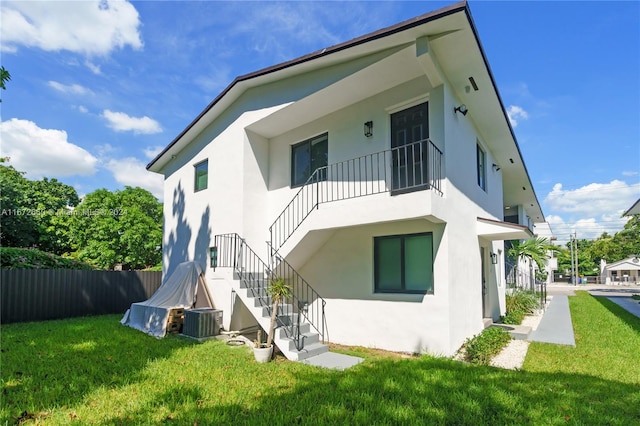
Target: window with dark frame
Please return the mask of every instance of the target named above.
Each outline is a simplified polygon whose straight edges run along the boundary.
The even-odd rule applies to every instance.
[[[328,133],[326,133],[291,146],[291,187],[302,186],[309,178],[313,174],[316,169],[327,166],[328,162]],[[317,177],[320,182],[326,180],[326,172]]]
[[[204,161],[199,163],[194,166],[194,193],[208,188],[208,160]]]
[[[477,182],[480,187],[486,192],[486,155],[478,143],[477,148]]]
[[[378,237],[374,237],[374,277],[376,293],[404,293],[433,294],[434,290],[433,277],[433,238],[432,233],[399,235]]]

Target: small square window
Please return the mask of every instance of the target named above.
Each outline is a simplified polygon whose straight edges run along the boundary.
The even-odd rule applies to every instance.
[[[194,166],[195,172],[194,171],[195,179],[194,190],[195,192],[207,189],[208,185],[208,160],[202,161],[204,162],[199,163]]]
[[[318,169],[326,167],[328,163],[328,134],[325,134],[315,137],[292,146],[291,163],[291,187],[304,185],[312,174]],[[319,172],[318,177],[318,181],[322,181],[326,180],[326,172]]]
[[[433,282],[433,250],[431,233],[414,234],[379,237],[374,238],[374,269],[375,293],[407,293],[432,294],[434,289]]]

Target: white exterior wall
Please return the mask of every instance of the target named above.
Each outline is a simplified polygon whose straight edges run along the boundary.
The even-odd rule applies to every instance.
[[[170,164],[165,174],[165,250],[163,264],[167,273],[180,261],[196,259],[206,266],[209,288],[217,307],[224,310],[225,328],[239,329],[252,323],[248,312],[237,304],[229,287],[212,279],[207,258],[214,234],[239,233],[267,261],[265,241],[269,239],[268,227],[299,190],[290,186],[291,145],[325,132],[329,134],[329,164],[390,149],[390,114],[423,101],[429,101],[430,138],[443,152],[442,198],[431,190],[392,197],[387,193],[324,205],[308,219],[307,228],[298,230],[296,246],[291,255],[304,278],[328,301],[326,315],[330,341],[409,352],[425,352],[452,355],[467,338],[483,329],[480,245],[486,248],[488,308],[493,319],[504,313],[504,278],[501,273],[501,264],[491,265],[487,255],[503,249],[502,242],[479,241],[476,228],[477,217],[502,220],[502,187],[500,174],[491,170],[492,156],[470,117],[452,112],[459,102],[447,84],[432,89],[426,78],[418,78],[269,139],[246,130],[247,126],[285,105],[265,106],[241,101],[215,122]],[[434,233],[434,295],[373,294],[373,236],[428,231]],[[209,181],[207,190],[193,193],[194,165],[205,159],[209,160]],[[478,187],[476,179],[476,142],[482,145],[486,153],[487,173],[487,192]],[[261,88],[264,104],[275,104],[277,86],[271,91]],[[370,120],[374,123],[372,139],[363,136],[363,123]],[[316,230],[327,230],[319,238]]]

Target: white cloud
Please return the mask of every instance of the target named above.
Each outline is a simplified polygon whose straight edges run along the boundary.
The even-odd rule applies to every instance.
[[[77,108],[80,112],[85,114],[88,113],[88,109],[84,106],[83,105],[79,105]]]
[[[622,171],[622,175],[626,177],[630,177],[637,176],[639,174],[640,174],[638,171]]]
[[[11,158],[11,163],[17,170],[26,172],[26,176],[31,179],[37,179],[45,176],[50,177],[57,177],[79,175],[92,175],[96,170],[97,159],[84,149],[68,141],[66,132],[61,130],[39,128],[34,122],[14,118],[1,123],[2,157],[7,156]]]
[[[136,158],[130,157],[121,159],[111,159],[106,162],[105,166],[113,175],[116,181],[121,184],[135,187],[138,186],[148,190],[157,198],[163,200],[164,182],[163,176],[146,170],[145,164]]]
[[[164,146],[151,146],[153,147],[148,147],[143,150],[143,151],[145,155],[149,160],[153,159],[163,150]]]
[[[515,128],[518,124],[518,120],[524,120],[528,119],[528,113],[522,107],[514,105],[510,105],[507,109],[507,113],[511,124]]]
[[[76,84],[67,85],[54,81],[49,81],[48,86],[58,91],[63,93],[80,95],[93,94],[93,92],[83,86]]]
[[[609,183],[602,184],[598,183],[592,183],[573,190],[564,190],[561,183],[555,184],[551,192],[546,196],[545,201],[553,211],[578,214],[594,217],[604,215],[617,215],[618,217],[638,198],[638,184],[631,185],[619,180],[614,180]]]
[[[637,199],[639,194],[640,184],[629,184],[619,180],[614,180],[609,183],[602,184],[594,183],[572,190],[565,190],[559,182],[546,197],[545,202],[554,213],[546,215],[546,219],[560,243],[565,244],[569,239],[569,235],[576,232],[579,239],[594,239],[599,237],[605,232],[612,235],[622,229],[629,218],[621,217],[625,210]]]
[[[93,63],[89,61],[85,61],[85,64],[93,74],[99,75],[103,74],[102,73],[100,66]]]
[[[550,225],[554,235],[558,238],[556,244],[564,246],[570,239],[570,235],[573,234],[579,239],[584,239],[591,240],[599,238],[604,233],[612,235],[622,229],[629,218],[621,218],[618,214],[616,217],[605,215],[598,217],[586,217],[578,219],[572,222],[568,222],[559,215],[547,215],[546,220]]]
[[[108,122],[109,127],[116,131],[122,132],[123,131],[132,131],[136,134],[153,134],[162,132],[162,129],[158,122],[146,116],[140,117],[131,117],[125,113],[112,111],[108,110],[104,110],[102,115]]]
[[[16,52],[19,46],[34,47],[47,51],[57,51],[66,50],[87,55],[107,55],[115,49],[128,46],[139,50],[143,45],[139,30],[141,24],[138,12],[132,4],[123,0],[87,0],[62,2],[56,1],[3,1],[0,10],[2,17],[2,26],[0,30],[1,50],[7,52]]]

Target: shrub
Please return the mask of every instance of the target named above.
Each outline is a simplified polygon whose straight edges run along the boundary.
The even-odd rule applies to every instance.
[[[524,319],[525,315],[525,313],[519,310],[515,311],[507,312],[507,313],[502,319],[503,324],[517,325],[521,324]]]
[[[0,267],[7,269],[95,269],[90,265],[71,258],[63,257],[35,249],[16,248],[6,247],[0,247]]]
[[[467,340],[464,345],[465,353],[465,359],[469,362],[475,364],[488,365],[493,357],[497,355],[508,343],[511,339],[509,333],[505,330],[499,327],[491,327],[486,329],[481,333]]]
[[[535,293],[527,291],[517,291],[512,294],[506,294],[506,316],[502,318],[504,323],[516,325],[521,324],[525,316],[533,313],[534,309],[538,307],[538,299]]]

